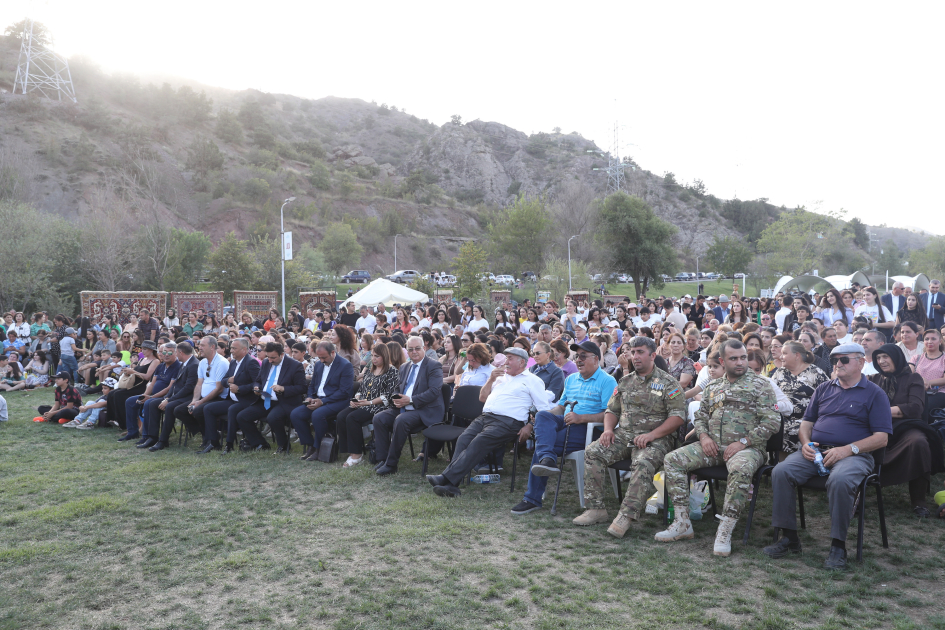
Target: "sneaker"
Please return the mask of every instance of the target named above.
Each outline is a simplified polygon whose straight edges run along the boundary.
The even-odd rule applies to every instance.
[[[79,421],[75,419],[72,420],[63,424],[64,429],[65,428],[74,428],[83,423],[82,421]]]
[[[115,428],[119,428],[119,423],[118,425],[117,421],[111,420],[107,422],[107,426]]]
[[[511,515],[524,515],[541,509],[541,507],[533,504],[526,500],[524,500],[518,504],[511,509]]]
[[[63,425],[64,425],[70,422],[67,418],[62,418],[58,420],[58,424]]]
[[[561,472],[557,465],[557,461],[549,457],[545,457],[540,460],[540,462],[532,466],[531,470],[532,474],[541,477],[547,477]]]
[[[694,531],[689,520],[682,520],[677,516],[676,520],[672,523],[668,529],[657,533],[654,538],[659,542],[671,542],[686,539],[692,539],[694,536]]]
[[[90,421],[91,422],[86,422],[76,426],[75,428],[81,430],[90,430],[96,428],[96,422]]]

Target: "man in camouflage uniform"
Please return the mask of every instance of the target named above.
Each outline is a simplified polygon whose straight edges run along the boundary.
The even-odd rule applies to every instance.
[[[724,507],[714,546],[714,555],[727,556],[731,553],[731,533],[742,509],[749,500],[753,475],[764,462],[767,440],[780,429],[780,417],[775,409],[776,401],[774,392],[768,381],[748,370],[746,349],[739,340],[727,340],[719,349],[726,375],[707,384],[699,411],[695,415],[695,434],[700,440],[667,454],[664,462],[667,490],[675,510],[675,519],[670,528],[655,535],[655,540],[665,542],[693,538],[693,530],[689,518],[689,472],[696,469],[725,464],[729,472]]]
[[[671,376],[654,365],[656,346],[653,340],[646,337],[635,337],[629,343],[634,372],[622,378],[609,402],[604,418],[604,431],[599,439],[587,447],[585,454],[585,482],[584,489],[586,512],[574,520],[575,524],[584,526],[607,521],[609,517],[603,502],[605,475],[610,464],[629,458],[633,460],[629,484],[618,515],[607,530],[613,536],[622,538],[631,523],[638,520],[643,513],[647,498],[653,491],[653,476],[662,467],[664,457],[674,446],[674,433],[683,424],[685,415],[685,397],[679,383]]]

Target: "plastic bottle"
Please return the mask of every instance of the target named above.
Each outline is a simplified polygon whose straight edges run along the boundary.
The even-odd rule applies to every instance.
[[[667,508],[668,512],[668,518],[670,522],[673,522],[674,518],[674,506],[672,502],[669,502],[669,504]]]
[[[473,483],[480,484],[494,484],[500,482],[500,474],[480,474],[472,477],[471,480]]]
[[[815,451],[814,462],[818,469],[818,474],[821,476],[826,476],[830,474],[830,469],[826,468],[824,464],[823,455],[813,442],[809,442],[808,446]]]

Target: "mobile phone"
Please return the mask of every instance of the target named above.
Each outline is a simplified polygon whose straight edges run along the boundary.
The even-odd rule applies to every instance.
[[[390,397],[394,400],[397,400],[403,398],[403,395],[398,393],[396,394],[394,394]]]

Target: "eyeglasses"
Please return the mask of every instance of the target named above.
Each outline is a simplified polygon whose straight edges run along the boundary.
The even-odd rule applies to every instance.
[[[586,354],[587,353],[582,353],[577,355],[576,354],[576,359],[583,362],[584,361],[588,360],[590,358],[596,358],[596,355]]]
[[[419,352],[423,350],[423,348],[421,347],[409,347],[407,348],[406,348],[408,352]]]
[[[837,357],[831,357],[831,365],[835,365],[838,363],[845,365],[849,364],[852,359],[847,356],[839,356]]]
[[[175,354],[174,351],[163,351],[159,354],[166,356],[170,356]]]

